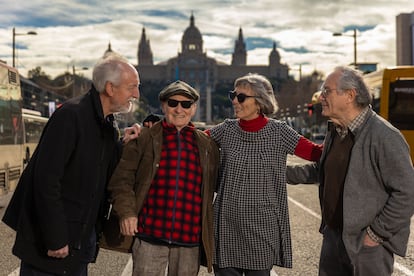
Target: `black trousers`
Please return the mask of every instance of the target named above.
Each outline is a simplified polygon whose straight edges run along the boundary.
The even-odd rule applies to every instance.
[[[20,276],[56,276],[56,274],[45,272],[40,270],[36,268],[31,265],[24,262],[21,262],[20,271]],[[70,276],[88,276],[88,271],[87,266],[88,268],[88,263],[82,263],[79,268],[79,270],[74,274]]]
[[[363,247],[358,254],[356,260],[352,263],[346,251],[342,238],[342,232],[325,227],[323,234],[323,241],[321,251],[319,267],[319,276],[388,276],[392,274],[393,270],[394,257],[392,252],[391,252],[381,245],[373,247]]]

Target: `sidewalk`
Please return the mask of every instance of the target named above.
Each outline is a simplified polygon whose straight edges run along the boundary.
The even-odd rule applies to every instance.
[[[0,196],[0,210],[5,209],[5,208],[8,204],[13,194],[13,192],[8,192],[7,194],[1,195]]]

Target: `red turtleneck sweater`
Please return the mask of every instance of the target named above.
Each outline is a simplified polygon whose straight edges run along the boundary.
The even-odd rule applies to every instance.
[[[295,149],[294,154],[304,159],[311,161],[319,161],[322,152],[323,146],[318,144],[314,143],[302,136],[301,136]],[[239,119],[239,125],[244,131],[251,132],[257,132],[261,130],[267,123],[269,119],[261,114],[259,117],[251,120],[245,120]],[[210,134],[209,130],[205,131],[209,136]]]

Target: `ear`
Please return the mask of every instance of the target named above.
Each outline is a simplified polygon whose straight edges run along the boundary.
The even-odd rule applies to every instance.
[[[113,85],[112,82],[108,81],[105,84],[105,91],[111,98],[114,94],[113,89]]]
[[[191,108],[191,117],[193,117],[196,113],[197,107],[197,105],[198,104],[194,103]]]
[[[261,114],[261,106],[256,100],[257,113],[260,114]]]
[[[166,102],[161,102],[161,109],[164,115],[165,113],[166,115],[166,110],[165,112],[166,106]]]
[[[351,88],[353,89],[349,89],[348,92],[348,99],[351,101],[349,102],[353,102],[355,101],[357,92],[356,92],[355,88]]]

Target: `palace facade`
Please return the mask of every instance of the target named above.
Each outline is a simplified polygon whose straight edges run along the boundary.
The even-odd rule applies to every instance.
[[[281,64],[280,60],[280,56],[276,48],[276,43],[273,43],[273,47],[270,51],[267,65],[246,65],[247,56],[246,45],[243,37],[243,33],[240,27],[237,39],[235,43],[231,64],[226,64],[207,56],[203,49],[203,39],[201,33],[195,24],[195,19],[191,14],[189,26],[184,31],[181,42],[181,51],[178,55],[160,63],[154,64],[150,41],[147,37],[145,28],[142,29],[141,37],[139,41],[137,55],[137,68],[140,74],[141,82],[141,93],[147,98],[154,100],[156,99],[160,90],[171,82],[179,79],[188,83],[197,89],[200,93],[200,100],[198,104],[198,112],[193,120],[199,121],[212,122],[214,118],[214,96],[221,87],[231,87],[235,79],[248,73],[257,73],[266,76],[273,83],[288,79],[289,67],[285,64]],[[221,91],[222,95],[227,95],[227,91]],[[111,51],[110,44],[106,54]]]

